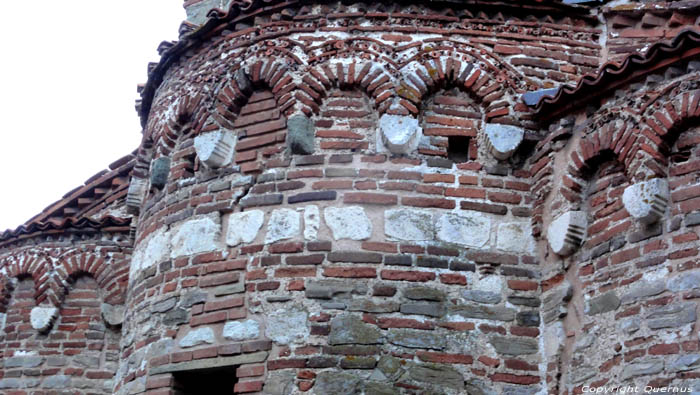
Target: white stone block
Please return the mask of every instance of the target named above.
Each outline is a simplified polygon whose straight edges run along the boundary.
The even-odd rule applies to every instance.
[[[329,207],[324,210],[325,221],[331,230],[335,240],[345,239],[358,240],[364,240],[370,238],[372,233],[372,224],[362,207],[354,206],[340,208],[334,207]]]
[[[384,145],[391,153],[398,154],[408,154],[414,152],[417,148],[422,134],[422,130],[417,119],[408,116],[404,116],[385,114],[379,119],[379,125],[382,141]]]
[[[643,224],[650,224],[655,222],[663,216],[667,208],[669,197],[669,191],[668,182],[664,179],[657,178],[637,183],[626,188],[622,197],[625,208],[630,214],[633,217]]]
[[[497,232],[496,245],[497,249],[504,251],[518,253],[534,253],[535,241],[533,237],[529,223],[521,222],[514,222],[512,223],[503,223],[498,225]]]
[[[222,250],[223,247],[219,241],[221,233],[220,216],[217,214],[192,218],[174,228],[171,232],[172,236],[170,241],[171,253],[171,258],[176,258],[182,256],[188,256],[211,251]]]
[[[249,319],[245,321],[237,321],[227,322],[224,327],[223,332],[224,338],[235,341],[240,341],[254,339],[260,337],[260,326],[257,321]]]
[[[200,134],[194,138],[194,147],[200,160],[208,166],[212,168],[219,168],[227,165],[231,163],[234,156],[235,148],[237,140],[236,135],[230,131],[221,129],[219,130]]]
[[[412,209],[394,209],[390,210],[386,210],[384,214],[385,219],[384,224],[384,231],[386,236],[393,239],[401,240],[416,241],[433,240],[435,236],[432,212]]]
[[[6,314],[4,313],[0,313],[0,331],[1,333],[4,329],[6,321]]]
[[[300,234],[301,224],[300,214],[294,210],[290,209],[277,209],[272,212],[269,220],[265,239],[265,243],[267,244],[282,240],[296,237]]]
[[[101,303],[101,313],[103,318],[109,325],[113,326],[117,326],[122,324],[124,320],[125,308],[123,305],[113,305],[105,303]]]
[[[587,222],[586,213],[581,211],[568,211],[557,218],[551,223],[548,229],[547,236],[549,244],[553,252],[561,256],[567,256],[575,252],[582,242],[585,236],[587,228]]]
[[[34,307],[30,313],[30,322],[33,328],[41,332],[48,331],[51,327],[54,321],[58,315],[58,308],[54,307]]]
[[[285,310],[278,310],[267,315],[265,335],[270,339],[277,343],[282,344],[298,343],[303,342],[309,336],[310,332],[308,325],[308,315],[305,311]]]
[[[264,212],[260,210],[252,210],[249,211],[231,214],[229,218],[226,240],[226,244],[230,246],[235,246],[241,243],[250,243],[254,241],[264,222]]]
[[[146,194],[148,185],[148,180],[141,178],[133,177],[130,181],[126,199],[126,205],[128,210],[133,213],[137,213],[140,211],[140,207]]]
[[[319,208],[314,205],[310,205],[305,207],[304,212],[304,239],[308,241],[312,241],[317,240],[318,236],[318,232],[320,225],[320,215]]]
[[[479,212],[463,211],[454,213],[445,214],[438,218],[436,226],[437,232],[437,237],[440,241],[457,244],[468,247],[478,248],[483,247],[488,243],[490,237],[491,219]]]
[[[185,348],[194,347],[203,344],[213,344],[215,341],[214,333],[212,329],[208,327],[203,327],[195,329],[189,331],[186,336],[181,339],[179,343],[180,347]]]
[[[135,279],[141,269],[143,270],[168,259],[170,252],[170,234],[163,228],[159,228],[148,236],[137,245],[132,256],[130,271],[130,279]]]
[[[523,140],[524,134],[524,129],[510,125],[494,124],[485,124],[486,145],[487,149],[496,159],[504,160],[510,157],[515,151]]]

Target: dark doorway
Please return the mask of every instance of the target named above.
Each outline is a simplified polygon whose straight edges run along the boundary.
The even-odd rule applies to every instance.
[[[236,366],[230,366],[218,368],[206,369],[186,371],[174,373],[175,382],[174,387],[177,395],[198,395],[202,394],[213,395],[228,395],[233,394],[234,386],[237,382],[236,371]]]

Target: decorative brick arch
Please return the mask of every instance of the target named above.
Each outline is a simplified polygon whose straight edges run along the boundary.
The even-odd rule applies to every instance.
[[[649,102],[639,113],[640,118],[616,119],[614,114],[606,113],[598,120],[591,123],[587,129],[588,133],[581,138],[570,156],[570,166],[562,182],[560,192],[570,203],[579,203],[582,196],[580,192],[578,180],[591,169],[601,155],[608,153],[624,166],[626,175],[633,183],[652,178],[666,178],[667,174],[669,148],[687,124],[700,117],[700,90],[693,90],[670,95],[668,94],[655,98],[653,103]]]
[[[357,58],[347,60],[331,59],[326,62],[310,66],[302,78],[302,83],[298,85],[294,96],[300,103],[300,109],[309,116],[318,113],[323,99],[328,96],[328,90],[334,88],[345,89],[358,88],[367,94],[380,115],[388,110],[397,94],[391,74],[381,65],[375,62]]]
[[[284,58],[264,58],[246,61],[236,69],[233,70],[232,77],[217,89],[215,101],[213,105],[214,109],[211,115],[218,122],[224,126],[228,126],[233,129],[232,123],[238,115],[242,107],[247,103],[249,98],[254,91],[261,88],[269,89],[275,98],[279,111],[286,114],[294,104],[294,92],[297,87],[290,72],[290,65],[295,61]],[[201,108],[196,116],[197,126],[194,130],[196,134],[203,128],[198,125],[204,126],[208,117],[204,114],[207,109]]]
[[[486,121],[510,118],[510,123],[517,122],[513,109],[508,101],[501,100],[509,96],[515,96],[515,87],[519,85],[523,77],[514,69],[510,65],[502,64],[495,65],[484,57],[472,51],[462,50],[456,50],[443,55],[441,51],[420,52],[400,69],[403,75],[398,89],[399,103],[411,113],[418,114],[420,106],[427,96],[442,88],[449,87],[457,87],[466,91],[484,108]]]
[[[67,293],[71,283],[76,277],[86,274],[94,278],[104,294],[104,301],[108,303],[117,304],[123,303],[126,297],[126,289],[128,282],[128,265],[119,265],[116,261],[108,262],[106,258],[92,251],[88,251],[74,250],[62,255],[59,259],[56,266],[56,282],[60,287],[60,300],[62,301]]]
[[[35,289],[34,298],[38,305],[45,301],[57,306],[57,300],[55,292],[56,288],[52,274],[52,265],[53,259],[46,253],[42,251],[25,250],[5,259],[4,262],[0,262],[0,267],[6,268],[6,279],[0,286],[0,306],[4,306],[7,302],[10,295],[9,291],[10,285],[9,279],[24,276],[31,276],[33,280]]]

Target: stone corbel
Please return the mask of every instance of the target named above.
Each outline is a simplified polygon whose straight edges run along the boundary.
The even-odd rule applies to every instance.
[[[587,222],[586,213],[581,211],[568,211],[554,220],[549,226],[547,236],[550,247],[555,254],[562,256],[568,256],[574,253],[581,244],[585,236],[587,228]]]
[[[211,168],[220,168],[226,166],[232,162],[236,145],[237,139],[233,132],[221,128],[220,130],[204,133],[197,136],[194,140],[194,145],[197,155],[201,161]]]
[[[105,303],[101,303],[101,315],[105,322],[111,326],[118,326],[122,324],[124,320],[125,309],[123,305],[113,305]]]
[[[641,223],[648,225],[656,222],[664,215],[669,201],[669,189],[667,180],[658,178],[651,180],[640,182],[630,186],[625,189],[622,197],[625,208],[630,214],[634,218]]]
[[[417,150],[422,134],[422,130],[417,119],[407,116],[385,114],[379,119],[380,137],[385,147],[393,154],[407,154],[415,152]]]
[[[126,199],[126,205],[129,212],[133,213],[137,213],[140,211],[140,207],[145,195],[147,188],[147,181],[142,178],[132,177],[129,186]]]
[[[58,308],[54,307],[34,307],[30,313],[30,322],[33,328],[38,331],[43,333],[49,331],[58,315]]]
[[[151,185],[156,188],[161,189],[166,185],[170,169],[170,162],[171,162],[169,157],[159,157],[153,161],[151,166],[150,181]]]
[[[524,138],[524,130],[515,126],[498,124],[486,124],[485,130],[486,138],[486,146],[488,151],[498,160],[506,160],[514,153]]]
[[[303,114],[296,114],[287,119],[287,142],[291,150],[292,154],[308,155],[314,153],[315,143],[315,129],[313,123],[313,121]]]

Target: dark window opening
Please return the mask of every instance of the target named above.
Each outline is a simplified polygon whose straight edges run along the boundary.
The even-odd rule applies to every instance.
[[[469,158],[469,152],[470,142],[469,137],[463,136],[448,136],[448,159],[452,160],[453,162],[458,163],[467,162]]]
[[[194,370],[174,373],[174,390],[177,395],[197,395],[201,394],[214,395],[229,395],[233,393],[234,387],[237,382],[236,371],[236,366],[227,366],[218,368]]]

